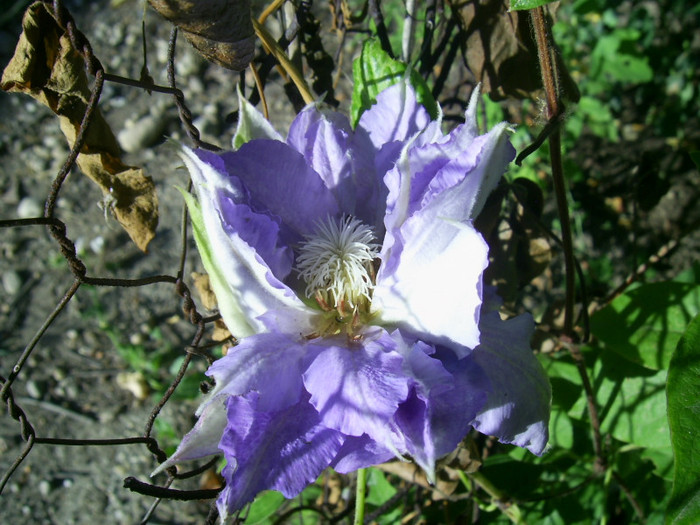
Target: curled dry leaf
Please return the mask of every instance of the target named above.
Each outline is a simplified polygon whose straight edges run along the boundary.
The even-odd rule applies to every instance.
[[[509,11],[510,4],[509,0],[475,0],[471,2],[457,2],[451,0],[452,8],[458,13],[458,17],[466,34],[465,53],[468,66],[482,86],[483,93],[489,93],[493,100],[499,100],[510,97],[519,98],[537,98],[541,85],[537,48],[530,25],[528,11]],[[553,58],[557,68],[558,79],[561,95],[573,102],[577,102],[580,96],[576,85],[557,52],[553,50]]]
[[[216,310],[218,305],[216,297],[211,287],[208,274],[193,272],[191,276],[193,280],[195,288],[199,295],[202,305],[209,310]],[[222,319],[218,319],[214,324],[214,329],[212,335],[213,341],[224,341],[233,337]]]
[[[83,60],[43,3],[36,2],[27,9],[23,19],[23,30],[12,59],[4,71],[0,85],[4,91],[26,93],[51,109],[58,116],[61,129],[72,147],[80,128],[90,95],[90,90]],[[83,146],[77,159],[78,168],[100,187],[116,218],[137,246],[144,251],[155,234],[158,218],[158,203],[153,180],[144,174],[142,169],[125,165],[121,162],[118,143],[108,124],[97,109],[93,115]]]
[[[192,45],[207,59],[223,67],[238,71],[244,70],[253,58],[255,43],[254,31],[251,16],[250,0],[149,0],[149,4],[161,15],[180,29]]]
[[[516,299],[519,290],[544,272],[550,265],[553,255],[547,235],[539,223],[543,207],[543,198],[541,189],[534,182],[518,176],[510,185],[510,189],[517,197],[506,217],[497,216],[497,221],[491,221],[479,225],[490,246],[490,263],[485,273],[485,281],[498,286],[498,292],[508,307]],[[501,211],[500,201],[506,197],[507,188],[503,187],[491,194],[500,200],[492,203],[494,209]]]
[[[527,12],[508,11],[508,0],[477,0],[472,2],[460,3],[453,3],[453,8],[457,11],[467,35],[465,44],[467,63],[477,80],[482,83],[482,90],[496,100],[508,97],[530,98],[541,86],[536,47],[529,28]]]

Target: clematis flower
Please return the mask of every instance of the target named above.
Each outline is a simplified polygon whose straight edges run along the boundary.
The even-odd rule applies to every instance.
[[[436,460],[454,450],[471,428],[541,455],[548,439],[550,386],[528,343],[534,324],[529,314],[501,321],[493,291],[482,286],[482,274],[488,262],[488,245],[471,224],[514,155],[505,122],[480,136],[476,123],[477,93],[470,99],[465,123],[444,135],[440,120],[432,121],[408,84],[399,83],[382,92],[353,129],[345,116],[309,105],[296,117],[285,140],[243,99],[235,150],[222,154],[184,149],[183,158],[193,180],[197,198],[187,195],[198,247],[220,306],[222,318],[240,342],[207,370],[216,383],[197,412],[198,422],[158,472],[176,463],[222,453],[228,463],[222,472],[226,484],[217,502],[222,518],[241,508],[263,490],[272,489],[292,498],[329,466],[342,474],[392,459],[414,460],[434,481]]]

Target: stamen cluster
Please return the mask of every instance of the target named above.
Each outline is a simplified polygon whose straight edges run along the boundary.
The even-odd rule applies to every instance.
[[[318,224],[316,232],[301,245],[296,263],[298,273],[307,284],[305,291],[306,297],[313,297],[324,310],[336,310],[341,317],[355,313],[364,305],[368,309],[374,284],[374,273],[373,262],[377,257],[380,246],[374,242],[375,236],[370,228],[359,220],[350,216],[344,216],[338,221],[330,218]]]

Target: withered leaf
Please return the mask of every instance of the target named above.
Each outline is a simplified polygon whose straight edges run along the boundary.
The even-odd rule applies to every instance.
[[[207,59],[225,68],[240,71],[244,70],[253,58],[255,46],[254,28],[251,19],[251,8],[249,0],[149,0],[149,4],[160,14],[180,29],[195,49]]]
[[[466,58],[468,66],[482,85],[483,91],[490,94],[493,100],[499,100],[510,97],[517,98],[538,98],[538,91],[542,88],[537,48],[530,25],[529,11],[509,11],[509,0],[474,0],[463,4],[452,1],[452,7],[458,14],[466,35]],[[560,95],[570,101],[576,103],[580,97],[578,88],[556,49],[552,49],[552,58],[555,63]],[[549,12],[555,13],[556,8],[550,5]]]
[[[507,216],[496,216],[497,221],[482,221],[482,216],[479,217],[477,226],[487,239],[490,247],[490,264],[485,273],[485,280],[497,286],[499,294],[507,306],[517,298],[519,289],[543,273],[549,266],[553,256],[551,247],[546,234],[538,222],[542,212],[543,198],[540,188],[534,182],[518,176],[510,185],[510,189],[516,197]],[[500,201],[491,203],[496,210],[501,210],[500,202],[506,195],[505,186],[491,194]]]
[[[207,310],[216,310],[218,305],[216,297],[211,287],[208,274],[193,272],[191,276],[194,282],[194,286],[198,293],[202,304]],[[232,338],[232,335],[222,320],[218,319],[214,324],[214,329],[212,335],[212,340],[217,341],[224,341]]]
[[[27,9],[23,19],[23,29],[13,57],[3,73],[0,87],[5,91],[26,93],[51,109],[59,118],[60,127],[72,148],[80,128],[90,95],[90,90],[83,60],[42,2],[36,2]],[[144,174],[142,169],[125,165],[121,161],[117,140],[100,112],[96,110],[93,114],[84,144],[77,159],[79,169],[99,186],[113,211],[116,218],[137,246],[144,251],[155,234],[158,218],[158,203],[153,180]]]
[[[453,2],[453,7],[457,12],[466,32],[466,58],[469,67],[476,77],[482,84],[483,91],[490,94],[492,99],[497,100],[509,97],[522,98],[531,98],[541,85],[536,46],[530,32],[527,12],[508,12],[509,0],[475,0],[470,2],[460,3]]]

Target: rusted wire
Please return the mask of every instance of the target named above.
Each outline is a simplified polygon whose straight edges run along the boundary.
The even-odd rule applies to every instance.
[[[174,59],[177,39],[177,27],[173,27],[170,36],[168,50],[167,70],[168,80],[173,91],[174,100],[177,107],[179,116],[188,136],[197,148],[207,149],[213,151],[221,151],[219,147],[201,140],[199,131],[193,123],[192,115],[185,102],[184,94],[180,90],[176,88]]]
[[[74,242],[68,237],[65,223],[55,216],[57,200],[68,175],[75,165],[100,98],[105,80],[173,95],[183,124],[196,147],[218,148],[200,140],[198,131],[192,123],[192,115],[187,107],[182,92],[174,86],[174,58],[172,50],[169,56],[169,69],[172,73],[170,87],[159,86],[105,73],[101,63],[94,55],[88,40],[78,29],[72,16],[59,0],[44,0],[44,6],[68,37],[73,47],[82,57],[87,73],[94,77],[89,99],[74,142],[66,159],[54,179],[45,202],[43,217],[4,220],[0,221],[0,228],[32,226],[46,226],[68,264],[74,281],[51,313],[26,346],[7,378],[0,376],[0,397],[7,408],[8,414],[20,424],[20,437],[26,442],[24,448],[0,479],[0,493],[36,444],[56,446],[116,446],[142,444],[161,462],[165,460],[166,454],[151,434],[153,425],[160,411],[177,387],[184,376],[193,356],[197,354],[206,325],[218,319],[218,314],[204,318],[197,309],[188,286],[182,281],[187,239],[185,223],[183,218],[182,254],[177,276],[159,275],[135,279],[105,278],[88,276],[86,266],[78,255]],[[197,327],[193,341],[184,349],[185,357],[179,371],[161,400],[154,408],[148,420],[143,436],[111,439],[66,439],[58,437],[38,437],[25,411],[16,403],[11,387],[44,334],[83,284],[114,287],[131,287],[152,285],[156,283],[172,284],[183,301],[183,311],[188,319]],[[208,463],[189,472],[178,474],[172,471],[168,484],[175,480],[197,475],[214,465],[217,457]],[[174,491],[166,493],[166,498],[179,493],[178,499],[194,499],[190,491]],[[174,49],[174,37],[171,42]]]

